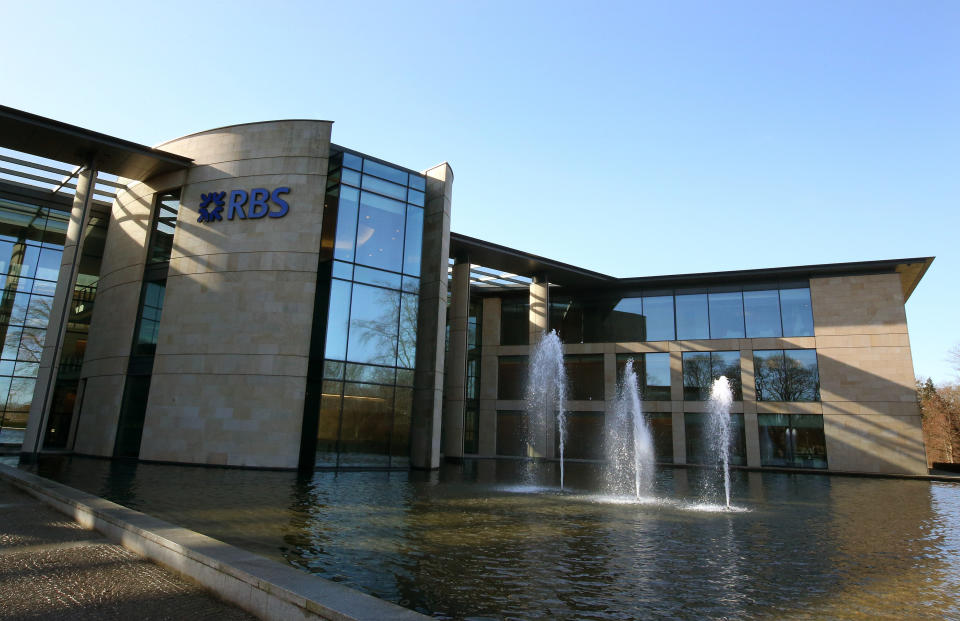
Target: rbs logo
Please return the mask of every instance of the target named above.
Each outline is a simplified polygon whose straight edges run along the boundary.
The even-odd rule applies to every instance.
[[[288,213],[289,205],[281,196],[290,192],[290,187],[278,187],[271,192],[263,188],[253,188],[249,194],[243,190],[232,190],[229,194],[229,202],[225,201],[227,193],[222,191],[201,194],[198,222],[205,222],[222,221],[222,213],[226,205],[227,211],[227,219],[258,219],[267,216],[274,218],[282,217]],[[271,211],[271,204],[277,208]]]

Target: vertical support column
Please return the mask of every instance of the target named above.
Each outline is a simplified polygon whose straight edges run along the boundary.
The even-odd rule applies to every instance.
[[[482,456],[496,456],[497,433],[496,402],[498,390],[498,361],[496,353],[500,343],[501,299],[496,297],[485,297],[483,301],[481,339],[481,384],[480,389],[478,454]]]
[[[449,345],[447,355],[445,385],[445,406],[443,418],[443,434],[442,449],[446,458],[463,458],[463,446],[466,387],[470,285],[470,262],[458,258],[453,266],[449,312]]]
[[[751,349],[740,349],[741,379],[743,398],[745,434],[747,467],[761,467],[761,461],[759,443],[759,435],[753,358]]]
[[[415,383],[411,428],[411,466],[416,469],[434,469],[439,467],[444,370],[447,288],[447,271],[449,251],[453,172],[449,164],[445,163],[424,172],[427,179],[418,320]]]
[[[537,344],[542,336],[549,328],[549,282],[544,274],[533,275],[529,288],[529,333],[530,355],[528,359],[528,364],[532,362],[533,349]],[[527,448],[528,457],[543,457],[550,458],[554,457],[554,425],[552,420],[543,420],[544,429],[531,429],[532,445]],[[530,421],[531,426],[534,421]]]
[[[64,245],[58,277],[38,373],[21,455],[21,460],[30,461],[40,452],[52,402],[52,395],[56,382],[58,367],[70,312],[82,249],[84,230],[90,209],[97,172],[96,166],[92,158],[79,174]]]
[[[673,447],[675,464],[686,464],[685,426],[685,418],[683,408],[683,384],[682,351],[670,351],[670,359],[672,430]]]

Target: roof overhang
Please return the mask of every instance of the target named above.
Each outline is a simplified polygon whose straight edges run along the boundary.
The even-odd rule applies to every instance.
[[[191,159],[47,118],[4,106],[0,106],[0,146],[45,158],[80,166],[95,160],[98,170],[129,179],[143,180],[157,174],[185,169],[192,165]]]

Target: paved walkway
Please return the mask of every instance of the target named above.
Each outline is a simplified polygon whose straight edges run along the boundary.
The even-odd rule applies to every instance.
[[[75,522],[5,482],[0,481],[0,619],[101,619],[176,620],[184,619],[251,620],[255,618],[216,598],[206,590],[110,542],[97,532],[83,529]]]

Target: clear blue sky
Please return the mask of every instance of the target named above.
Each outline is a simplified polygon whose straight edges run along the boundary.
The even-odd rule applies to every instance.
[[[937,259],[907,305],[916,373],[942,381],[952,378],[945,351],[960,340],[960,243],[960,2],[754,2],[750,3],[414,2],[192,2],[59,3],[5,2],[3,37],[0,41],[0,103],[146,144],[225,124],[282,118],[334,119],[334,141],[419,170],[449,160],[455,172],[453,227],[456,231],[621,277],[936,255]]]

